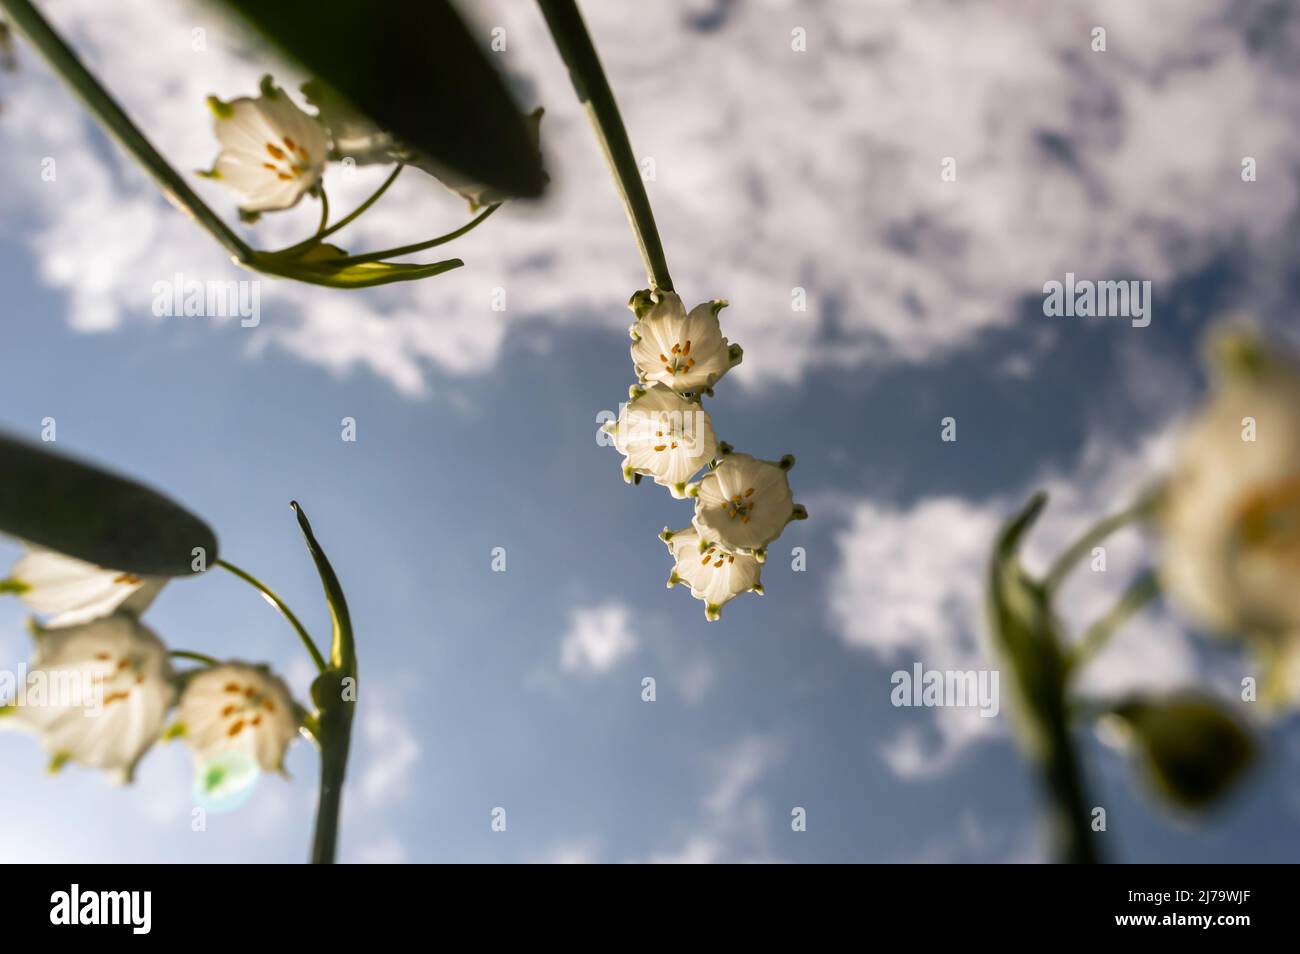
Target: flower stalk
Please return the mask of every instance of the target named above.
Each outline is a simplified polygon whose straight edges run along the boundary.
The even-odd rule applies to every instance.
[[[639,167],[618,107],[594,46],[574,0],[537,0],[559,53],[567,68],[579,100],[583,103],[615,181],[652,287],[666,291],[673,290],[664,252]]]

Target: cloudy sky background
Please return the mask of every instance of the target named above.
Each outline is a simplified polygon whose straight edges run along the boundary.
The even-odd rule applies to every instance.
[[[0,426],[35,439],[43,417],[56,417],[60,447],[148,480],[210,519],[229,559],[270,581],[322,638],[327,617],[287,502],[302,500],[347,589],[360,639],[362,695],[341,852],[350,861],[1041,860],[1037,790],[1011,739],[1011,712],[893,709],[888,675],[897,668],[991,668],[981,621],[981,571],[995,528],[1037,487],[1053,494],[1029,554],[1041,565],[1093,519],[1126,503],[1166,458],[1177,421],[1203,390],[1196,342],[1216,317],[1245,311],[1287,336],[1297,284],[1300,15],[1286,3],[1173,0],[1130,2],[589,3],[583,6],[640,155],[655,162],[650,191],[677,287],[689,303],[725,296],[724,330],[746,353],[709,408],[722,438],[763,458],[796,453],[795,494],[814,516],[783,535],[763,573],[768,595],[738,599],[714,625],[684,590],[664,591],[669,562],[656,532],[688,523],[689,506],[619,479],[617,454],[595,442],[596,417],[627,393],[627,294],[645,283],[623,214],[591,134],[533,3],[474,4],[478,32],[505,27],[508,50],[497,55],[525,107],[546,106],[542,140],[553,185],[543,203],[509,206],[451,250],[467,267],[423,283],[350,293],[263,280],[261,324],[152,316],[155,281],[248,279],[106,139],[31,51],[20,45],[18,73],[0,76],[0,278],[4,283]],[[177,745],[154,751],[128,790],[75,768],[52,780],[32,739],[1,733],[0,854],[5,860],[297,861],[307,851],[317,758],[301,744],[288,759],[293,782],[265,779],[248,806],[191,833],[189,756]],[[272,62],[199,5],[53,0],[42,7],[178,169],[207,168],[216,152],[203,97],[249,95]],[[1267,763],[1208,826],[1172,820],[1155,808],[1122,754],[1088,741],[1093,801],[1109,810],[1104,849],[1118,860],[1286,860],[1300,825],[1300,736],[1294,718],[1267,731]],[[147,618],[172,646],[271,662],[304,694],[311,673],[289,630],[238,580],[211,575],[169,587]],[[1229,693],[1248,667],[1158,607],[1136,620],[1098,660],[1088,687],[1098,693],[1201,683]],[[408,171],[380,206],[341,237],[352,251],[416,241],[461,225],[465,206],[434,182]],[[1040,288],[1065,275],[1153,281],[1153,323],[1042,317]],[[1086,623],[1152,554],[1133,532],[1115,539],[1106,574],[1084,573],[1068,590],[1068,618]],[[262,247],[289,244],[314,228],[316,209],[307,203],[248,231]],[[11,669],[27,655],[19,605],[0,603],[0,664]],[[376,169],[326,177],[333,207],[346,210],[383,180]],[[197,183],[206,199],[233,219],[233,202],[216,184]],[[939,441],[942,417],[957,418],[957,443]],[[657,678],[658,702],[641,702],[642,677]],[[342,417],[357,419],[358,442],[340,441]],[[1241,182],[1242,157],[1255,157],[1259,181]],[[792,807],[807,809],[808,831],[790,831]],[[507,809],[508,832],[489,830],[495,806]],[[507,572],[491,572],[492,548],[506,548]],[[943,158],[957,159],[957,182],[940,180]],[[808,311],[791,310],[792,289],[807,289]],[[1090,49],[1095,26],[1107,29],[1107,52]],[[794,546],[806,548],[807,571],[791,571]],[[790,49],[793,29],[806,30],[807,52]],[[43,158],[56,159],[57,180],[41,180]]]

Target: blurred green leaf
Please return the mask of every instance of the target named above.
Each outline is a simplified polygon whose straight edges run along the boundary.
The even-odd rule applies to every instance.
[[[170,577],[193,574],[194,548],[203,548],[206,567],[214,564],[218,556],[217,540],[212,530],[201,519],[155,491],[127,479],[37,446],[0,435],[0,532],[100,566],[141,575]]]
[[[1044,588],[1024,572],[1018,556],[1022,540],[1039,517],[1046,503],[1046,495],[1040,493],[1031,498],[1022,510],[1008,521],[998,535],[990,560],[986,602],[991,636],[999,654],[1013,662],[1011,668],[1016,678],[1015,688],[1023,703],[1033,712],[1054,711],[1059,708],[1063,690],[1063,661],[1059,658],[1056,639],[1050,629],[1053,621]],[[1033,729],[1032,720],[1021,720],[1025,728]]]
[[[1113,711],[1131,730],[1139,746],[1151,779],[1158,792],[1180,807],[1192,809],[1203,809],[1220,799],[1240,778],[1255,758],[1256,746],[1247,729],[1216,700],[1187,692],[1160,699],[1138,699],[1116,706]]]
[[[209,0],[234,11],[278,49],[328,85],[358,111],[405,144],[474,181],[520,198],[540,196],[545,184],[541,161],[524,115],[448,0],[421,0],[417,3],[360,3],[355,0],[315,0],[309,5],[291,0]]]
[[[300,257],[288,259],[256,252],[252,265],[259,271],[308,283],[338,288],[357,289],[432,277],[463,266],[463,260],[452,259],[426,264],[378,262],[357,262],[346,257],[342,249],[324,243]]]

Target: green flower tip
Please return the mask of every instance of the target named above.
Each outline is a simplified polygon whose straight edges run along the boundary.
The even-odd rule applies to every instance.
[[[654,306],[653,292],[649,289],[642,289],[633,293],[629,300],[628,305],[629,309],[632,310],[638,321],[642,319]]]
[[[673,485],[672,489],[677,497],[683,497],[686,495],[688,486],[686,482],[680,482]]]
[[[30,589],[29,584],[19,580],[13,578],[0,580],[0,594],[10,593],[16,595],[20,595]]]
[[[1217,379],[1224,382],[1236,380],[1250,380],[1262,375],[1272,361],[1266,344],[1254,329],[1240,324],[1219,329],[1210,335],[1206,348],[1206,363]]]
[[[721,613],[721,606],[717,604],[708,603],[705,608],[706,621],[713,622],[719,620]]]
[[[791,520],[804,520],[808,519],[808,512],[803,505],[795,504],[792,511]]]
[[[234,112],[233,105],[223,101],[214,95],[210,95],[206,98],[206,102],[210,110],[217,119],[222,120],[227,120],[231,118]]]
[[[672,588],[681,581],[675,570],[671,572],[666,584],[668,589]]]
[[[176,722],[167,728],[161,736],[161,740],[165,742],[185,737],[187,731],[184,722]]]
[[[743,348],[738,344],[730,344],[728,351],[730,364],[733,366],[739,364],[743,359]]]
[[[622,471],[625,482],[631,484],[639,478],[639,475],[635,473],[631,467],[624,467]]]
[[[51,775],[58,774],[71,758],[71,753],[65,751],[61,751],[53,754],[47,768],[47,773]]]
[[[647,393],[646,389],[638,385],[631,385],[628,390],[629,400],[635,400],[641,398]]]
[[[778,466],[783,470],[788,471],[795,465],[795,459],[794,455],[786,454],[778,462]]]
[[[764,564],[766,559],[766,548],[760,548],[753,551],[753,558],[760,564]]]
[[[281,95],[280,91],[275,84],[271,74],[264,74],[259,82],[259,90],[262,95],[270,99],[274,99]]]
[[[762,584],[756,583],[751,589],[750,591],[760,596],[765,595],[765,590]]]
[[[666,527],[658,535],[663,542],[667,543],[675,536],[675,532]]]
[[[17,706],[11,703],[10,704],[0,705],[0,718],[14,714],[17,710]]]
[[[734,446],[724,441],[719,443],[719,456],[725,456],[734,452]]]
[[[711,302],[711,314],[716,317],[722,309],[729,306],[729,301],[722,299],[716,299]]]

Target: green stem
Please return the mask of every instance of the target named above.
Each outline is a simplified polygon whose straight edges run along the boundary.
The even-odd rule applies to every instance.
[[[353,629],[346,600],[336,574],[315,537],[305,513],[295,500],[292,505],[319,574],[333,620],[333,634],[329,666],[312,685],[312,698],[318,709],[320,756],[320,790],[311,857],[312,863],[332,863],[336,854],[338,823],[350,744],[350,736],[355,706],[357,666]]]
[[[207,666],[215,666],[219,665],[219,661],[213,657],[202,653],[184,650],[172,650],[168,654],[174,658],[187,660],[197,662]]]
[[[252,250],[201,200],[184,179],[154,148],[121,108],[28,0],[0,0],[0,5],[8,14],[13,24],[44,57],[52,68],[79,97],[92,114],[154,178],[170,200],[214,236],[237,263],[246,265],[253,260]]]
[[[319,199],[321,204],[321,216],[316,235],[317,240],[324,235],[329,217],[329,204],[326,192],[322,184],[318,190]]]
[[[1100,520],[1090,528],[1057,558],[1044,577],[1043,585],[1049,595],[1058,589],[1078,562],[1088,556],[1094,547],[1117,530],[1146,518],[1151,513],[1155,499],[1152,495],[1146,495],[1129,507]]]
[[[376,251],[343,258],[331,261],[331,264],[341,267],[383,260],[400,256],[412,254],[450,242],[468,233],[485,220],[500,207],[499,203],[490,206],[467,224],[454,231],[426,241],[405,246]]]
[[[666,291],[674,290],[642,177],[615,99],[593,44],[574,0],[538,0],[549,30],[568,71],[579,100],[583,103],[617,185],[651,285]]]
[[[296,631],[319,671],[323,671],[326,667],[325,660],[308,633],[291,609],[269,587],[247,572],[222,559],[217,559],[217,565],[248,583],[258,590],[270,604],[280,612]]]
[[[1153,570],[1147,570],[1137,577],[1127,588],[1113,607],[1087,629],[1069,658],[1070,671],[1078,670],[1104,647],[1114,632],[1151,602],[1159,595],[1160,587],[1157,575]]]
[[[334,234],[350,224],[367,211],[384,194],[397,178],[404,167],[399,164],[376,191],[355,209],[333,225],[326,228],[322,219],[322,227],[317,234],[297,244],[275,252],[265,253],[268,257],[294,257],[321,243],[324,239]]]

